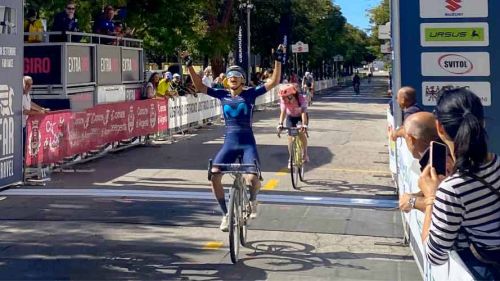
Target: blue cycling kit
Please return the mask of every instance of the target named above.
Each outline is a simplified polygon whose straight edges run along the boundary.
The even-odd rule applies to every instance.
[[[252,124],[253,108],[257,97],[266,93],[265,85],[241,91],[240,95],[233,97],[230,92],[224,89],[219,89],[207,88],[207,94],[212,97],[220,99],[225,121],[226,127],[224,144],[213,160],[214,163],[223,163],[228,164],[233,163],[237,160],[238,156],[242,156],[242,164],[253,164],[256,159],[259,163],[259,158],[252,129]],[[254,169],[245,169],[248,170],[254,172]]]

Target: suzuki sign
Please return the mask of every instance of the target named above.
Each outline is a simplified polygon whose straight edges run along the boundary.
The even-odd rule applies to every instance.
[[[423,18],[479,18],[488,17],[488,0],[420,0],[420,17]]]

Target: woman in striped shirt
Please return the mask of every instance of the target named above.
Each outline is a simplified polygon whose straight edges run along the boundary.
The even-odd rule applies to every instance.
[[[427,205],[422,233],[422,238],[426,247],[427,259],[433,265],[442,265],[449,259],[449,252],[453,247],[458,250],[468,266],[478,279],[500,279],[499,271],[492,266],[487,266],[478,262],[473,256],[468,248],[470,243],[479,248],[494,246],[500,246],[500,198],[490,187],[500,191],[500,160],[498,156],[488,152],[483,107],[480,100],[475,94],[464,88],[457,88],[443,90],[435,110],[438,133],[450,150],[455,163],[452,174],[445,179],[437,174],[434,168],[429,166],[423,171],[419,181],[419,186],[425,196]],[[491,187],[484,184],[479,180],[467,175],[470,173],[489,182]]]

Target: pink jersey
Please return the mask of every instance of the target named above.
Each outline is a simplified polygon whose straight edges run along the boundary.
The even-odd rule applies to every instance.
[[[282,111],[286,109],[286,112],[287,116],[296,117],[300,117],[302,112],[306,112],[307,108],[307,102],[303,95],[299,95],[299,97],[300,107],[296,99],[291,100],[290,102],[287,97],[283,98],[283,96],[280,101],[280,106]]]

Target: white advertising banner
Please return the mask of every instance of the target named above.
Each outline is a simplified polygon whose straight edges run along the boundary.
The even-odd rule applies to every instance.
[[[484,18],[488,17],[488,0],[420,0],[420,17],[423,18]]]
[[[464,22],[458,23],[423,23],[420,25],[421,29],[421,47],[455,47],[478,46],[489,46],[489,27],[488,23],[482,22]]]
[[[168,105],[169,123],[169,128],[174,130],[192,123],[196,123],[212,117],[219,116],[221,113],[219,100],[203,94],[198,94],[198,98],[192,97],[194,96],[179,97],[169,101]]]
[[[125,87],[124,85],[116,85],[114,86],[101,86],[97,87],[97,104],[102,104],[109,103],[127,101]]]
[[[469,82],[459,81],[461,82],[454,81],[444,82],[441,81],[437,82],[422,82],[422,97],[423,105],[428,106],[435,106],[437,102],[438,93],[442,88],[447,86],[458,87],[466,87],[474,93],[481,99],[483,106],[491,106],[491,86],[490,82]]]
[[[490,55],[486,52],[431,52],[427,53],[421,53],[422,63],[421,67],[423,76],[490,76]]]

